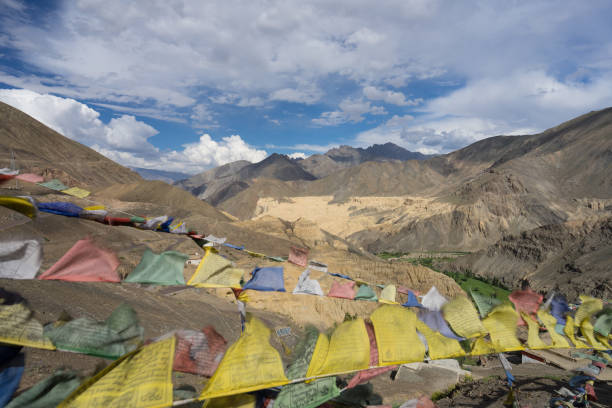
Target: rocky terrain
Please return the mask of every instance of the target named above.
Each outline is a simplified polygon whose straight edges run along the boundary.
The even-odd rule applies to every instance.
[[[524,232],[519,235],[509,235],[489,247],[458,259],[449,266],[441,265],[441,267],[461,271],[468,270],[479,276],[497,279],[508,287],[518,287],[522,279],[528,279],[532,287],[541,292],[559,291],[570,298],[576,298],[581,294],[586,293],[609,300],[612,296],[612,284],[610,266],[612,258],[612,216],[600,219],[595,219],[548,225]]]

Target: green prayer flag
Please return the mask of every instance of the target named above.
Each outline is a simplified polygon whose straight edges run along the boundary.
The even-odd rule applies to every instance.
[[[612,308],[605,308],[599,315],[594,325],[594,331],[600,334],[605,337],[609,336],[612,329]]]
[[[45,326],[44,333],[58,349],[63,350],[83,353],[111,359],[115,359],[137,348],[142,342],[144,330],[139,324],[135,311],[128,304],[120,304],[106,321],[100,322],[87,318],[80,318],[64,322],[60,321]]]
[[[321,379],[315,380],[308,384],[302,383],[291,384],[283,386],[274,403],[274,408],[314,408],[341,394],[336,386],[336,377],[327,377]],[[296,348],[297,359],[287,368],[287,378],[292,379],[296,379],[305,377],[316,345],[319,333],[315,328],[308,328],[305,337]]]
[[[140,262],[123,282],[143,283],[163,285],[185,285],[183,273],[184,265],[189,256],[175,251],[167,251],[157,255],[147,248]]]
[[[49,377],[39,382],[19,395],[6,405],[5,408],[42,408],[55,407],[69,396],[81,383],[76,373],[70,370],[60,369]]]
[[[68,189],[69,187],[64,185],[60,180],[56,179],[53,179],[47,182],[39,183],[39,185],[58,191],[62,191]]]
[[[470,294],[482,318],[486,317],[491,310],[496,306],[500,305],[502,303],[499,299],[489,296],[484,295],[477,291],[470,290]]]
[[[373,290],[370,286],[364,284],[360,286],[355,297],[356,300],[367,300],[377,302],[378,300],[377,296]]]

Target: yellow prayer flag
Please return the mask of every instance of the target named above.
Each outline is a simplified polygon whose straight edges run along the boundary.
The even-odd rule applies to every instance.
[[[55,347],[50,340],[43,335],[43,325],[33,318],[33,312],[26,307],[23,303],[4,305],[0,303],[0,342],[14,345],[18,345],[51,350],[55,350]]]
[[[103,205],[97,205],[93,206],[85,207],[82,209],[89,211],[94,211],[105,210],[105,206]]]
[[[431,329],[423,322],[417,319],[416,322],[416,328],[425,338],[428,344],[429,356],[432,360],[441,359],[453,358],[465,355],[465,352],[457,340],[449,338],[438,332],[436,332]]]
[[[612,347],[609,342],[607,338],[599,334],[595,333],[595,337],[599,342],[605,346],[607,350],[612,350]]]
[[[325,334],[319,333],[319,334],[309,365],[307,372],[306,377],[310,377],[314,376],[321,371],[326,359],[329,349],[329,339]]]
[[[413,311],[401,306],[387,305],[383,305],[376,309],[370,317],[373,325],[378,348],[379,364],[382,366],[422,361],[425,354],[425,347],[419,338],[416,332],[416,315]]]
[[[172,383],[172,370],[175,347],[175,337],[171,336],[167,339],[150,344],[126,355],[117,360],[95,376],[86,381],[58,406],[58,408],[103,408],[110,407],[137,408],[158,408],[170,406],[173,400]]]
[[[370,352],[370,345],[369,340],[363,319],[358,319],[344,322],[337,327],[332,334],[329,344],[328,352],[322,366],[316,371],[311,375],[320,375],[346,372],[365,369],[369,368]]]
[[[529,315],[525,313],[521,312],[521,316],[528,326],[528,335],[527,344],[530,349],[546,349],[552,347],[546,344],[539,336],[539,324]]]
[[[25,198],[20,197],[6,196],[0,196],[0,206],[3,206],[18,212],[30,218],[35,218],[37,213],[37,208],[32,202]]]
[[[582,333],[584,337],[585,337],[592,347],[598,350],[607,350],[608,348],[603,344],[598,341],[595,337],[594,333],[594,329],[589,317],[584,319],[580,327]]]
[[[570,345],[567,341],[563,336],[556,332],[555,327],[557,323],[555,317],[551,315],[547,310],[540,309],[537,313],[538,318],[540,319],[546,328],[551,338],[553,348],[570,348]]]
[[[256,398],[254,395],[246,394],[238,394],[240,395],[235,395],[211,399],[207,400],[204,404],[202,408],[256,408]]]
[[[385,287],[381,292],[381,294],[379,298],[379,302],[383,303],[392,304],[397,304],[396,299],[396,289],[395,285],[390,285],[385,286]]]
[[[590,319],[590,317],[599,311],[603,309],[603,301],[586,295],[580,295],[581,304],[576,312],[574,319],[574,323],[576,327],[581,327],[582,323],[585,319]]]
[[[77,187],[73,187],[65,190],[63,190],[60,192],[67,194],[80,198],[84,198],[90,195],[90,192],[86,190]]]
[[[489,354],[493,354],[498,352],[490,341],[486,340],[483,336],[475,340],[472,345],[471,353],[470,354],[474,356]]]
[[[241,268],[233,268],[230,261],[214,253],[211,247],[205,247],[205,255],[198,266],[195,273],[186,284],[197,287],[219,287],[240,288],[240,282],[244,272]]]
[[[518,315],[514,308],[509,303],[504,303],[493,308],[486,318],[482,320],[483,325],[490,335],[492,345],[496,352],[514,351],[523,350],[524,348],[516,336],[516,332]]]
[[[245,329],[239,339],[229,347],[217,369],[206,385],[199,399],[201,400],[243,393],[283,385],[289,382],[285,375],[281,358],[279,354],[269,343],[270,331],[262,321],[247,313]]]
[[[467,297],[459,295],[454,298],[442,306],[442,312],[446,321],[447,321],[455,333],[462,337],[470,338],[483,336],[488,333],[479,318],[479,315],[476,309],[472,303]]]
[[[575,329],[574,320],[571,315],[567,315],[566,318],[566,324],[564,328],[564,332],[566,336],[570,339],[576,348],[590,348],[589,346],[575,337]]]

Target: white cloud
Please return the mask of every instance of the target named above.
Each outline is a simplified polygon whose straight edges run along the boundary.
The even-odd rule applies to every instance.
[[[215,142],[209,134],[203,134],[197,142],[184,145],[182,150],[160,151],[147,140],[158,133],[156,129],[130,115],[124,115],[112,119],[106,124],[101,121],[99,112],[75,100],[21,89],[0,89],[0,100],[23,111],[61,134],[89,146],[108,157],[124,165],[140,167],[171,170],[192,173],[200,172],[208,168],[239,160],[246,160],[254,162],[263,160],[267,155],[266,151],[252,148],[238,135],[224,137]]]
[[[304,88],[286,88],[280,89],[275,91],[270,94],[270,100],[284,101],[288,102],[301,103],[309,105],[313,104],[319,101],[323,94],[321,90],[315,87],[306,87]]]
[[[260,97],[242,97],[238,94],[232,93],[209,97],[213,103],[220,104],[226,104],[233,105],[241,107],[254,107],[263,106],[266,102]]]
[[[287,156],[293,159],[305,159],[309,156],[302,152],[295,152],[290,154]]]
[[[207,128],[219,127],[214,117],[214,113],[204,104],[196,104],[192,109],[192,113],[189,118],[192,120],[194,125],[199,128]]]
[[[515,135],[536,133],[561,123],[583,113],[612,105],[612,95],[607,90],[612,88],[612,78],[600,78],[590,83],[576,82],[570,83],[562,82],[540,70],[529,71],[518,71],[508,77],[493,79],[483,79],[470,82],[464,87],[445,96],[433,99],[419,110],[424,114],[417,117],[407,116],[401,117],[395,116],[382,125],[359,134],[356,139],[357,144],[370,144],[391,141],[410,150],[426,153],[444,153],[461,147],[487,137],[498,135]]]
[[[372,86],[367,86],[363,88],[363,93],[368,99],[373,100],[381,100],[387,103],[396,105],[401,106],[415,106],[423,102],[421,98],[406,100],[404,93],[388,90],[382,90]]]
[[[336,126],[347,122],[358,123],[364,120],[363,115],[367,114],[376,115],[386,115],[387,113],[382,106],[372,106],[370,102],[362,99],[357,99],[345,98],[339,105],[339,110],[337,111],[323,112],[319,118],[312,119],[312,122],[317,125],[324,126]]]

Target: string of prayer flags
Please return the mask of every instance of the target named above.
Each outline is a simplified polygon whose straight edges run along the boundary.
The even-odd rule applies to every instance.
[[[486,317],[491,310],[496,306],[503,302],[495,297],[482,294],[477,290],[470,289],[469,292],[482,318]]]
[[[211,247],[205,247],[205,254],[198,266],[195,273],[187,283],[189,285],[199,287],[218,287],[241,288],[240,282],[244,273],[243,269],[234,268],[229,260],[215,253]]]
[[[55,348],[51,341],[43,336],[43,326],[34,318],[33,313],[25,304],[23,298],[17,294],[0,289],[0,342],[8,344],[25,346],[50,350],[54,350]]]
[[[85,198],[90,195],[90,192],[86,190],[77,187],[73,187],[60,191],[63,193],[80,198]]]
[[[18,212],[30,218],[35,218],[37,214],[37,208],[33,201],[30,197],[26,197],[0,196],[0,206],[2,206]]]
[[[509,296],[510,301],[514,304],[517,312],[523,312],[528,315],[535,317],[538,310],[543,299],[543,296],[533,291],[529,288],[523,290],[516,290],[512,292]],[[518,325],[523,326],[526,324],[523,320],[519,314],[519,320]]]
[[[42,244],[36,239],[26,239],[22,240],[14,239],[10,239],[5,241],[0,241],[0,278],[19,279],[34,279],[40,267],[42,259]]]
[[[274,291],[285,292],[283,267],[257,267],[252,272],[252,278],[244,285],[242,289],[245,290],[249,289],[261,291]]]
[[[357,319],[343,322],[332,333],[331,338],[328,343],[326,336],[320,334],[309,368],[307,376],[330,374],[361,370],[369,368],[370,350],[370,345],[369,340],[363,319],[359,318]]]
[[[172,370],[175,342],[175,337],[171,336],[170,338],[150,344],[132,352],[117,360],[92,378],[86,381],[58,406],[61,408],[104,408],[109,407],[140,408],[154,408],[171,406],[173,401],[172,384]]]
[[[310,274],[310,269],[306,268],[301,274],[298,279],[298,282],[296,286],[293,291],[293,294],[310,294],[314,295],[323,296],[323,293],[320,284],[317,280],[311,279],[309,278]]]
[[[183,274],[184,264],[190,256],[174,251],[165,251],[160,254],[156,254],[147,248],[144,253],[139,263],[123,282],[144,283],[162,285],[185,285]]]
[[[355,296],[355,300],[365,300],[377,302],[379,300],[378,299],[374,291],[370,286],[366,284],[361,284],[363,285],[360,285],[357,292]]]
[[[442,307],[448,300],[443,296],[439,292],[435,286],[432,286],[425,296],[423,296],[421,300],[421,304],[427,309],[433,311],[440,311]]]
[[[188,330],[178,330],[174,332],[177,340],[174,361],[173,370],[188,373],[209,377],[213,375],[225,353],[227,346],[226,340],[215,330],[213,326],[207,326],[200,331]]]
[[[20,394],[11,401],[5,408],[42,408],[55,407],[68,397],[72,392],[78,388],[81,382],[76,372],[70,370],[60,369],[50,376],[46,378]]]
[[[366,322],[366,329],[370,343],[370,366],[375,367],[369,369],[360,371],[351,378],[346,388],[352,388],[360,384],[364,383],[377,376],[386,372],[396,369],[397,365],[392,365],[381,367],[377,367],[379,364],[379,353],[373,326],[370,322]]]
[[[89,318],[82,318],[66,321],[61,320],[46,326],[44,332],[45,336],[49,338],[58,349],[63,350],[83,353],[106,358],[115,359],[135,349],[142,343],[144,330],[140,325],[135,311],[128,304],[120,304],[113,312],[105,322],[99,322]]]
[[[261,389],[284,385],[289,382],[285,375],[281,358],[279,354],[269,343],[270,331],[262,321],[247,313],[245,329],[239,339],[229,347],[217,369],[206,385],[198,400],[222,397],[235,394],[240,394]]]
[[[424,336],[427,343],[428,354],[431,359],[443,359],[459,357],[465,355],[465,352],[458,341],[447,337],[433,330],[420,320],[416,320],[416,325],[417,331]]]
[[[296,383],[283,386],[280,392],[274,401],[274,407],[279,408],[314,408],[339,395],[335,377],[326,377],[306,383]],[[301,341],[296,348],[297,357],[287,370],[287,377],[293,380],[305,377],[307,375],[308,367],[313,355],[319,335],[318,331],[314,328],[307,328],[305,336]]]
[[[120,278],[116,270],[119,265],[119,261],[116,255],[95,245],[91,240],[86,238],[79,241],[67,252],[49,269],[39,276],[38,279],[49,280],[60,280],[80,282],[120,282]]]
[[[375,310],[370,317],[374,328],[378,347],[379,363],[382,366],[422,361],[425,354],[425,348],[418,336],[416,330],[416,322],[417,318],[415,314],[412,310],[398,306],[392,305],[383,305]]]
[[[355,281],[340,282],[334,281],[328,293],[328,297],[334,297],[339,298],[352,299],[351,300],[355,298]]]
[[[288,261],[295,264],[299,266],[306,267],[308,262],[308,255],[309,251],[308,249],[291,246],[290,248],[290,252],[288,257]]]
[[[60,191],[67,190],[69,186],[65,186],[60,180],[56,179],[52,179],[52,180],[45,182],[40,183],[38,184],[49,189]]]
[[[386,285],[384,289],[381,292],[380,299],[379,297],[379,302],[383,303],[392,304],[397,304],[396,299],[396,289],[395,285],[389,284],[391,285]]]
[[[445,319],[456,334],[462,337],[468,338],[479,337],[487,334],[486,330],[479,319],[478,313],[468,298],[461,295],[459,295],[443,305],[442,310]]]

